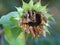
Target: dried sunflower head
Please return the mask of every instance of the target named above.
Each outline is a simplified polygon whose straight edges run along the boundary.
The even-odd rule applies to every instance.
[[[46,10],[47,5],[43,6],[41,5],[41,1],[38,2],[34,4],[33,1],[34,0],[30,0],[30,2],[28,3],[24,3],[26,2],[22,1],[23,3],[23,6],[21,7],[16,7],[19,14],[20,18],[18,21],[18,25],[21,26],[22,26],[22,30],[28,34],[30,34],[34,37],[39,37],[40,33],[41,34],[46,37],[46,32],[50,32],[47,30],[47,25],[49,20],[48,19],[52,16],[48,13],[47,12],[47,8]]]

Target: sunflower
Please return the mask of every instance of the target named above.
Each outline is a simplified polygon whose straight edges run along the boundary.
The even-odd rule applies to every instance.
[[[46,36],[46,32],[50,33],[49,32],[47,29],[47,26],[49,25],[47,25],[49,21],[49,19],[51,16],[47,11],[46,7],[47,9],[47,5],[43,6],[41,5],[41,1],[37,2],[38,3],[33,3],[33,0],[29,0],[31,1],[28,3],[24,3],[26,2],[22,1],[23,3],[22,7],[16,7],[19,15],[20,17],[20,19],[18,21],[18,25],[23,28],[21,29],[28,34],[30,34],[34,37],[39,37],[40,35],[40,34],[44,36],[45,38]]]

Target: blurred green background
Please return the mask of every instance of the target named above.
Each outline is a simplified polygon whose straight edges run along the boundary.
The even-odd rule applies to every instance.
[[[31,39],[30,36],[27,40],[26,45],[60,45],[60,0],[42,0],[41,3],[42,1],[42,5],[44,5],[48,3],[48,7],[47,8],[50,14],[51,13],[52,14],[55,20],[55,25],[53,21],[51,24],[51,28],[50,26],[49,30],[51,33],[49,36],[48,33],[46,38],[45,38],[41,36],[38,40],[36,39]],[[0,0],[0,17],[10,12],[15,11],[16,11],[15,6],[19,7],[20,6],[22,5],[22,0]],[[29,2],[29,0],[25,0],[23,1]],[[39,0],[34,0],[36,2]],[[1,40],[1,39],[0,38],[0,40]],[[3,40],[3,42],[4,42],[4,41]],[[1,45],[1,44],[0,43],[0,45]]]

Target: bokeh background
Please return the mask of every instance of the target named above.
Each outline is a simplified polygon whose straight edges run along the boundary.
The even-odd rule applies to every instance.
[[[52,22],[51,27],[50,29],[49,27],[49,30],[51,33],[49,36],[48,33],[46,38],[45,38],[41,36],[39,39],[31,39],[30,36],[27,40],[26,45],[60,45],[60,0],[41,0],[42,4],[43,5],[48,4],[48,8],[47,6],[48,12],[52,14],[55,20],[55,22]],[[0,17],[7,14],[7,13],[11,12],[16,11],[15,6],[20,7],[22,4],[22,0],[0,0]],[[0,25],[0,45],[5,45],[5,44],[3,44],[8,42],[4,41],[3,33],[1,32],[3,32],[2,25]],[[25,0],[23,1],[29,2],[29,0]],[[37,2],[39,0],[34,0],[34,2]],[[9,44],[6,44],[7,45]]]

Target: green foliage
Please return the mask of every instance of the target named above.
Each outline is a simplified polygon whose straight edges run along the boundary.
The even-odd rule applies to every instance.
[[[7,25],[12,25],[11,21],[10,20],[11,17],[18,17],[18,13],[16,11],[14,12],[9,13],[6,15],[2,16],[0,20],[0,24]]]
[[[23,40],[17,37],[21,36],[20,35],[20,33],[22,29],[21,27],[18,27],[18,23],[19,17],[18,13],[16,11],[14,12],[9,13],[6,15],[1,17],[0,22],[0,24],[2,24],[4,28],[5,35],[4,36],[6,41],[11,45],[25,45],[25,37]],[[23,32],[22,35],[24,36]]]
[[[12,41],[13,37],[12,32],[11,34],[10,27],[7,25],[4,26],[5,38],[8,42],[9,43]]]
[[[18,39],[13,39],[10,44],[11,45],[25,45],[25,44],[22,40],[17,38]]]
[[[12,40],[10,44],[11,45],[25,45],[26,41],[25,43],[24,33],[22,31],[17,38]]]
[[[14,26],[11,28],[11,32],[14,34],[12,34],[15,39],[18,37],[21,32],[22,29],[21,28],[17,26]]]

